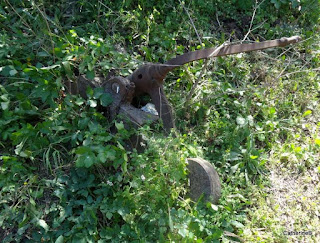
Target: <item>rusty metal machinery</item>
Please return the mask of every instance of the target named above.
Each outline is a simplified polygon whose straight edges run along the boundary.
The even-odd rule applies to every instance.
[[[239,53],[259,50],[276,47],[283,47],[293,43],[297,43],[302,39],[298,36],[294,36],[289,38],[283,38],[274,40],[244,44],[238,44],[221,46],[217,48],[209,48],[186,53],[178,56],[170,60],[163,64],[158,64],[150,63],[143,65],[126,78],[117,76],[105,81],[101,78],[96,78],[93,82],[89,81],[82,77],[78,80],[78,86],[85,87],[89,85],[92,87],[102,86],[107,93],[111,94],[113,101],[110,107],[110,113],[112,120],[117,114],[122,114],[129,118],[129,120],[135,124],[140,126],[149,121],[153,122],[159,118],[161,118],[166,133],[169,133],[171,128],[175,127],[173,116],[172,109],[164,93],[163,86],[164,80],[168,72],[189,62],[204,59],[235,54]],[[158,114],[158,115],[148,113],[137,108],[132,105],[133,98],[147,93],[150,96]],[[85,96],[84,88],[78,88],[75,93],[79,93],[83,96]]]
[[[106,80],[96,77],[92,82],[81,76],[77,83],[69,87],[70,91],[75,90],[71,93],[78,93],[85,98],[86,94],[85,91],[88,86],[95,87],[99,86],[103,87],[104,91],[112,96],[113,101],[108,110],[111,119],[113,119],[118,115],[122,115],[129,120],[131,124],[138,126],[143,126],[147,121],[153,122],[160,118],[162,119],[165,131],[168,134],[171,128],[175,127],[172,111],[172,109],[164,93],[163,88],[164,80],[168,72],[186,63],[202,59],[258,50],[275,47],[282,47],[292,43],[300,42],[301,38],[297,36],[285,38],[257,43],[222,46],[218,48],[212,48],[200,50],[183,54],[172,59],[163,64],[155,64],[151,63],[143,65],[126,78],[118,76]],[[210,162],[197,158],[188,158],[188,163],[190,186],[190,196],[192,200],[197,201],[204,193],[204,200],[217,204],[221,195],[221,186],[219,176]],[[151,98],[156,110],[156,114],[152,114],[132,106],[133,98],[147,93]],[[139,150],[139,136],[135,136],[130,138],[131,147]]]

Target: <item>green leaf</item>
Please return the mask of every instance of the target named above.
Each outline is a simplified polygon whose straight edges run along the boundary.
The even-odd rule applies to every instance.
[[[269,114],[271,115],[275,114],[276,110],[274,107],[270,107],[269,110]]]
[[[88,62],[87,66],[88,64],[88,71],[93,71],[94,65],[93,63],[89,62]]]
[[[21,236],[22,235],[24,235],[26,230],[30,227],[30,224],[28,224],[22,227],[19,227],[18,232],[17,230],[17,234]]]
[[[11,72],[14,70],[16,71],[14,67],[15,66],[9,65],[7,66],[1,67],[0,71],[2,75],[7,76],[14,76],[10,74],[12,73]]]
[[[113,217],[113,214],[110,212],[108,212],[107,211],[106,216],[109,220]]]
[[[187,147],[189,151],[192,155],[193,156],[197,156],[198,152],[197,149],[190,145],[187,146]]]
[[[1,102],[1,106],[2,110],[7,110],[9,106],[10,101],[9,103],[9,101],[5,102]]]
[[[104,92],[104,89],[100,87],[99,88],[95,88],[94,91],[94,95],[92,96],[96,99],[99,99]]]
[[[127,162],[128,162],[128,156],[126,152],[124,150],[123,157],[124,161]]]
[[[55,243],[63,243],[64,242],[64,238],[61,234],[56,240]]]
[[[317,137],[314,141],[316,145],[320,146],[320,139],[318,138]]]
[[[49,227],[45,221],[41,219],[39,220],[38,221],[39,226],[40,226],[46,230],[47,232],[49,228]]]
[[[211,242],[215,243],[216,242],[221,242],[219,241],[214,241],[220,239],[224,232],[225,231],[223,231],[219,229],[215,229],[215,231],[207,237],[205,242]]]
[[[184,239],[187,235],[188,233],[188,230],[187,229],[183,227],[184,228],[179,228],[178,232]]]
[[[211,207],[214,211],[218,211],[218,206],[214,204],[211,203]]]
[[[236,121],[239,126],[243,126],[246,122],[246,121],[243,117],[239,116],[236,118]]]
[[[95,106],[96,108],[97,104],[96,100],[88,100],[88,102],[89,106],[94,108]]]
[[[41,70],[49,70],[54,69],[58,67],[60,67],[60,65],[56,64],[54,65],[49,66],[45,67],[42,67]],[[32,70],[28,70],[31,68],[27,68],[22,71],[27,72]],[[37,68],[33,69],[36,70],[36,69]]]
[[[100,98],[101,105],[105,107],[106,107],[111,104],[113,100],[112,99],[111,95],[107,93],[103,93]]]
[[[105,163],[107,161],[107,157],[105,153],[99,153],[98,156],[99,161],[103,163]]]
[[[91,149],[90,148],[85,146],[80,146],[82,147],[78,147],[75,151],[76,154],[80,155],[91,152]]]
[[[116,125],[117,130],[119,130],[119,131],[124,129],[124,125],[122,121],[121,122],[117,123],[119,122],[115,122],[115,127]]]
[[[13,76],[17,74],[19,72],[17,70],[13,69],[9,71],[10,76]]]
[[[75,102],[76,105],[81,106],[84,102],[84,100],[82,98],[78,97]]]
[[[173,231],[173,222],[170,211],[169,204],[168,207],[168,220],[169,222],[168,223],[171,231]]]
[[[68,77],[71,78],[73,75],[73,73],[71,69],[70,63],[69,61],[66,61],[62,62],[62,64]]]
[[[110,240],[114,237],[113,234],[114,234],[114,230],[113,228],[105,227],[104,229],[103,227],[99,234],[101,238],[102,237],[104,238],[102,239]]]
[[[106,152],[106,157],[110,160],[112,161],[115,160],[116,151],[114,150],[110,150]]]
[[[261,133],[259,134],[258,135],[258,140],[262,142],[265,141],[265,135]]]
[[[227,205],[226,204],[225,209],[231,212],[234,210],[229,206]]]
[[[122,167],[122,172],[125,173],[127,172],[127,163],[126,160],[123,164],[122,162],[121,169]]]
[[[280,4],[281,4],[279,0],[271,0],[271,4],[272,2],[276,8],[279,9],[280,8]]]
[[[242,228],[245,226],[241,223],[237,221],[233,220],[229,223],[231,223],[231,225],[235,226],[237,228]]]
[[[23,71],[25,73],[27,73],[35,70],[37,68],[24,68]],[[59,65],[58,64],[58,66],[59,66]]]
[[[56,126],[52,127],[52,130],[57,131],[61,131],[68,130],[68,128],[63,126]]]
[[[84,156],[79,156],[76,161],[76,166],[79,167],[84,167]]]
[[[91,80],[93,80],[95,76],[95,73],[92,69],[91,71],[87,71],[86,73],[86,77]]]
[[[312,112],[311,110],[307,110],[307,112],[306,110],[302,116],[303,117],[305,117],[313,113]]]
[[[72,29],[68,31],[70,32],[72,37],[77,37],[77,34],[75,30]]]
[[[38,52],[37,55],[39,57],[47,57],[50,55],[46,52]]]
[[[91,167],[94,163],[95,158],[93,158],[95,157],[91,155],[87,155],[84,160],[84,166],[87,168]]]
[[[232,174],[236,172],[238,169],[240,165],[240,163],[237,163],[237,164],[233,166],[229,169],[231,169],[231,172]]]
[[[89,85],[86,90],[86,93],[89,98],[92,98],[94,94],[94,91],[93,90]]]
[[[252,155],[250,155],[250,159],[252,159],[253,160],[258,158],[258,156]]]
[[[9,99],[8,98],[8,94],[7,93],[2,95],[1,94],[0,99],[4,101],[8,101]]]
[[[91,121],[91,123],[90,121],[88,125],[90,132],[95,133],[97,133],[99,131],[99,127],[100,127],[98,123],[94,122]]]

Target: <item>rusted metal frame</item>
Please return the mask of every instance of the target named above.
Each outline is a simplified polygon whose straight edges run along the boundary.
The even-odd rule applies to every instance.
[[[175,128],[172,109],[163,91],[163,82],[168,72],[186,63],[198,60],[221,56],[223,56],[252,51],[276,47],[283,47],[290,44],[299,42],[302,39],[298,36],[294,36],[289,38],[285,37],[280,39],[246,44],[240,44],[223,46],[219,48],[210,48],[186,53],[176,57],[168,61],[164,64],[146,64],[137,69],[137,70],[127,77],[127,79],[135,84],[135,90],[134,95],[137,96],[144,93],[150,94],[152,101],[155,105],[161,119],[162,119],[166,133],[169,133],[171,128]]]

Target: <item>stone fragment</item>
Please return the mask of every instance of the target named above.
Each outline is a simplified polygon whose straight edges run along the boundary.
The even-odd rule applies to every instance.
[[[221,196],[221,187],[220,180],[218,174],[211,164],[207,161],[203,159],[199,158],[187,158],[188,164],[190,184],[190,196],[192,200],[197,201],[203,193],[205,201],[209,201],[215,204],[217,204]]]

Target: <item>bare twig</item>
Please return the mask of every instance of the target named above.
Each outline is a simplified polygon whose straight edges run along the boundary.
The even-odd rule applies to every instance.
[[[265,0],[264,0],[260,3],[258,5],[258,0],[256,0],[255,3],[255,5],[254,10],[252,15],[250,24],[249,29],[247,33],[244,37],[242,41],[246,40],[249,34],[251,33],[252,29],[253,23],[256,13],[257,10],[260,6]]]
[[[252,32],[255,30],[259,28],[264,25],[267,21],[268,20],[265,20],[262,22],[254,28],[252,28],[250,32],[251,32],[250,34],[252,35]]]
[[[181,0],[179,0],[180,3],[183,8],[187,14],[192,25],[194,29],[198,39],[201,46],[202,48],[202,42],[198,32],[190,15],[188,11],[185,7],[184,4],[182,4]]]
[[[303,70],[296,71],[289,73],[284,74],[281,76],[289,76],[293,74],[299,73],[303,73],[307,72],[305,73],[316,71],[320,71],[320,68],[313,68],[315,69]]]
[[[216,19],[219,26],[219,29],[222,29],[222,27],[220,23],[218,15],[218,11],[216,11]]]
[[[225,231],[223,232],[224,236],[232,237],[236,238],[240,240],[240,242],[244,242],[244,240],[239,236],[231,232]]]

